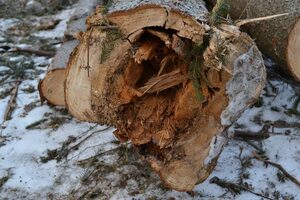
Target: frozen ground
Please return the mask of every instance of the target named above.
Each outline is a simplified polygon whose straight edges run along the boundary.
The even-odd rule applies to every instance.
[[[276,78],[271,77],[257,104],[245,112],[242,116],[228,131],[230,136],[236,135],[249,136],[240,138],[236,137],[232,138],[224,150],[215,169],[209,178],[204,183],[197,185],[193,192],[187,193],[182,193],[166,189],[155,174],[151,172],[148,166],[135,152],[129,144],[119,144],[112,133],[114,129],[100,126],[95,124],[79,122],[69,116],[64,108],[41,105],[37,89],[38,80],[44,76],[50,58],[4,51],[4,46],[14,46],[36,48],[51,50],[58,47],[68,17],[73,10],[69,8],[56,15],[36,18],[14,19],[0,19],[0,71],[0,199],[141,199],[238,199],[242,200],[267,198],[272,199],[300,199],[300,188],[275,167],[264,163],[254,158],[253,152],[280,165],[295,178],[300,180],[300,113],[292,106],[299,95],[299,85],[297,95],[297,86],[291,85]],[[4,113],[12,94],[12,89],[19,83],[15,109],[10,120],[3,122]],[[49,30],[41,30],[41,26],[56,19],[60,22]]]

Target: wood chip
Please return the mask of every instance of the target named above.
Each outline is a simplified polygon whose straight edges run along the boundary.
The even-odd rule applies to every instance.
[[[181,83],[182,83],[187,80],[187,76],[180,74],[180,69],[177,69],[169,73],[164,74],[160,76],[156,76],[150,79],[143,87],[139,88],[139,92],[140,90],[143,94],[148,93],[153,93],[162,91],[168,89]]]
[[[4,116],[4,122],[11,119],[11,115],[14,110],[16,106],[16,101],[19,85],[22,82],[18,81],[15,85],[13,90],[12,90],[10,99],[6,108]]]

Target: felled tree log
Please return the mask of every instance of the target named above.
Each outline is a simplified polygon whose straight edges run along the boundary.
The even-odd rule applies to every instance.
[[[235,20],[246,19],[250,19],[286,13],[290,15],[278,17],[268,20],[264,20],[246,24],[243,28],[256,42],[259,48],[266,54],[274,59],[281,67],[285,72],[290,74],[298,81],[300,81],[300,58],[299,54],[300,50],[300,0],[289,0],[287,1],[277,0],[223,0],[230,8],[230,16]],[[216,3],[216,0],[207,0],[213,4]]]
[[[122,141],[130,140],[135,145],[168,187],[181,191],[191,191],[196,184],[205,180],[213,169],[226,141],[223,131],[236,120],[243,111],[256,100],[264,84],[266,75],[261,54],[252,39],[247,35],[241,32],[234,26],[222,25],[218,28],[210,27],[207,22],[207,10],[203,1],[189,0],[176,1],[166,0],[117,1],[109,7],[99,7],[95,13],[87,19],[88,31],[83,34],[77,47],[70,57],[65,90],[67,107],[73,115],[82,120],[91,121],[111,125],[117,128],[115,135]]]
[[[98,5],[103,1],[99,0],[91,0],[87,1],[81,0],[77,3],[74,13],[69,21],[67,26],[67,30],[64,35],[64,41],[63,43],[56,53],[51,63],[48,68],[47,73],[43,80],[40,81],[39,86],[39,91],[42,102],[46,101],[53,105],[65,106],[64,83],[66,79],[66,69],[67,65],[70,55],[79,42],[77,41],[78,35],[81,31],[86,31],[86,26],[85,22],[88,15],[90,15],[97,5]]]
[[[95,67],[100,64],[101,55],[102,51],[102,42],[106,36],[106,33],[101,31],[96,28],[92,28],[84,34],[80,40],[80,44],[74,51],[69,60],[67,71],[67,76],[65,84],[65,88],[66,106],[71,114],[78,119],[84,121],[97,122],[97,116],[92,107],[92,75],[96,69]]]

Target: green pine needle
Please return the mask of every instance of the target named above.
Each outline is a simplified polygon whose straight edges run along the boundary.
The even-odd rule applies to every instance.
[[[111,6],[112,6],[113,2],[113,0],[106,0],[103,5],[104,10],[103,8],[103,14],[106,14]]]
[[[210,20],[210,24],[213,25],[217,25],[221,23],[222,19],[224,19],[228,14],[230,10],[230,6],[224,1],[226,0],[217,0],[217,2],[213,9],[211,13]]]
[[[118,29],[113,29],[111,30],[107,30],[107,34],[102,46],[102,50],[101,54],[100,61],[101,64],[105,62],[109,57],[111,53],[115,47],[116,42],[117,40],[122,38],[123,35],[122,34]]]
[[[203,51],[203,46],[201,45],[193,45],[192,49],[188,55],[187,54],[186,60],[189,61],[190,65],[189,66],[189,76],[193,84],[193,86],[195,91],[196,97],[198,101],[203,102],[205,99],[202,93],[201,82],[201,67],[203,60],[202,56],[201,58]]]

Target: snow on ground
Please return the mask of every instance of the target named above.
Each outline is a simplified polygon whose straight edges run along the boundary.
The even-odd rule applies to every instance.
[[[70,10],[66,10],[59,14],[60,15],[55,16],[55,19],[61,20],[57,26],[52,30],[40,31],[34,34],[35,36],[45,38],[56,38],[63,37],[64,35],[64,33],[67,27],[67,19],[71,16],[74,11],[74,9],[68,9]]]
[[[294,177],[300,180],[300,117],[293,105],[299,94],[295,85],[291,85],[277,79],[270,80],[264,90],[258,103],[246,111],[236,123],[227,131],[231,137],[238,131],[248,134],[253,134],[258,136],[268,132],[269,138],[257,141],[232,138],[224,149],[215,169],[209,178],[204,183],[197,185],[193,192],[187,193],[182,193],[166,189],[158,178],[149,167],[135,152],[129,144],[119,144],[112,133],[113,129],[90,123],[76,121],[68,114],[64,108],[41,105],[37,89],[38,79],[44,76],[45,70],[51,59],[29,55],[19,55],[11,53],[2,53],[8,60],[0,60],[0,164],[0,199],[238,199],[243,200],[254,199],[263,199],[262,196],[272,199],[300,199],[300,187],[293,183],[277,169],[254,158],[253,152],[258,152],[262,156],[281,165]],[[50,41],[56,37],[61,37],[68,17],[72,12],[72,8],[57,14],[52,18],[63,20],[52,30],[31,32],[36,41],[46,38]],[[20,76],[23,80],[19,86],[15,109],[10,120],[3,122],[4,113],[10,98],[10,93],[15,84],[17,68],[23,70]],[[0,19],[0,46],[12,44],[9,39],[9,29],[14,27],[20,21],[16,19]],[[254,194],[247,191],[235,191],[229,187],[221,187],[212,180],[222,180],[223,182],[246,186],[251,191],[258,194]],[[34,46],[36,42],[28,43],[17,36],[18,46]]]

